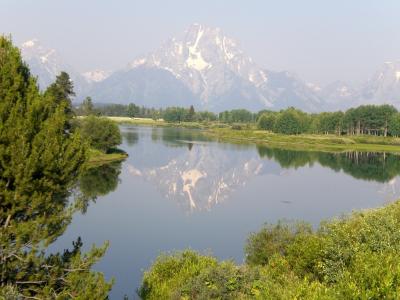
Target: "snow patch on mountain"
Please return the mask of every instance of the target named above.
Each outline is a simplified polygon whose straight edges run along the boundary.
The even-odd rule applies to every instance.
[[[106,71],[102,70],[91,70],[93,71],[89,71],[82,73],[82,75],[89,83],[96,82],[100,82],[104,80],[109,76],[110,76],[111,72]]]
[[[51,84],[62,71],[68,72],[74,84],[74,88],[77,95],[83,95],[88,89],[86,80],[72,67],[66,63],[55,49],[49,48],[43,45],[39,39],[33,38],[21,44],[21,53],[24,60],[29,66],[32,74],[38,78],[39,88],[44,89]]]
[[[400,79],[400,71],[396,71],[396,81],[397,83]]]
[[[201,52],[202,51],[198,48],[198,44],[200,40],[204,33],[204,31],[200,26],[197,35],[196,40],[193,46],[188,46],[189,54],[187,59],[186,62],[189,67],[200,71],[210,66],[203,58]],[[179,54],[180,50],[178,50]]]
[[[400,108],[400,61],[386,61],[372,77],[362,84],[356,85],[338,81],[322,87],[312,83],[307,83],[297,76],[287,71],[273,71],[260,67],[241,48],[238,42],[224,34],[220,28],[209,27],[195,23],[182,34],[165,42],[161,47],[150,53],[136,58],[126,68],[112,72],[97,70],[80,73],[76,72],[70,65],[66,64],[55,49],[47,48],[36,38],[28,40],[21,45],[21,54],[30,67],[32,74],[38,77],[38,82],[41,89],[45,89],[61,71],[67,71],[74,82],[77,99],[90,95],[98,102],[134,102],[141,105],[159,107],[181,105],[185,106],[193,105],[198,109],[205,109],[215,111],[238,108],[257,110],[265,108],[280,109],[292,106],[308,111],[315,111],[343,109],[363,104],[392,104]]]
[[[169,72],[186,86],[200,102],[197,106],[206,109],[215,110],[239,108],[245,108],[256,110],[268,107],[283,107],[287,104],[299,102],[298,106],[304,109],[313,110],[318,102],[315,95],[311,95],[312,91],[305,83],[287,73],[279,73],[279,75],[260,67],[247,55],[242,50],[237,42],[231,38],[224,35],[220,28],[214,28],[195,23],[188,28],[182,35],[169,40],[155,51],[134,60],[129,65],[129,69],[144,68],[158,68]],[[270,81],[271,77],[280,79]],[[284,104],[280,105],[282,97]],[[288,100],[291,95],[294,99]],[[286,74],[286,79],[281,75]]]
[[[23,43],[22,46],[24,48],[30,48],[35,46],[35,45],[38,41],[38,39],[31,39],[33,40],[29,40]]]

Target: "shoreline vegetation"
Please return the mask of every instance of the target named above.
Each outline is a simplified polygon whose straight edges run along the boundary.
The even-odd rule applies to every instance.
[[[161,254],[144,274],[139,296],[144,300],[149,299],[398,299],[400,282],[400,236],[397,231],[400,226],[400,200],[380,208],[357,211],[345,216],[320,223],[319,229],[314,229],[307,222],[267,224],[259,231],[249,235],[245,248],[245,264],[239,265],[232,261],[219,261],[213,256],[189,250]]]
[[[82,136],[89,146],[88,153],[88,158],[86,164],[88,168],[99,166],[110,163],[124,160],[128,155],[127,153],[117,147],[122,143],[122,138],[120,130],[116,123],[104,117],[98,116],[90,115],[85,117],[79,117],[74,120],[73,127],[81,132]]]
[[[125,160],[128,156],[128,154],[127,153],[123,151],[118,149],[117,151],[109,153],[105,153],[101,151],[92,148],[88,151],[89,153],[87,162],[87,166],[88,168],[97,167],[102,165]]]
[[[119,124],[129,124],[141,126],[187,128],[203,130],[204,134],[208,135],[222,141],[236,143],[250,143],[267,145],[273,147],[281,147],[286,149],[335,152],[346,151],[377,152],[383,152],[400,153],[400,138],[396,137],[367,135],[346,135],[324,134],[307,134],[289,135],[270,132],[271,131],[259,130],[256,126],[249,124],[230,124],[214,122],[167,122],[161,119],[156,120],[149,118],[137,118],[108,116],[107,118]]]

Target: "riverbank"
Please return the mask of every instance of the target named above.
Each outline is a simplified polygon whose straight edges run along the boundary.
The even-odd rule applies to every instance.
[[[122,117],[118,117],[108,116],[107,118],[119,124],[127,124],[141,126],[164,127],[186,128],[201,129],[207,129],[217,125],[215,123],[210,123],[190,122],[170,123],[165,121],[161,119],[156,120],[148,118],[138,118]]]
[[[100,166],[106,164],[114,162],[121,161],[127,158],[128,154],[122,151],[117,151],[110,153],[105,153],[101,151],[94,149],[90,149],[89,152],[89,157],[87,162],[88,168]]]
[[[157,120],[142,118],[116,117],[107,117],[120,124],[129,124],[141,126],[168,127],[202,129],[206,135],[213,137],[221,141],[236,143],[252,143],[274,147],[280,147],[288,149],[299,150],[327,151],[331,152],[340,151],[384,152],[400,153],[400,138],[362,135],[358,136],[348,136],[303,134],[299,135],[285,135],[272,133],[267,131],[257,130],[254,125],[247,124],[232,126],[214,122],[205,123],[193,122],[169,123],[161,119]]]
[[[325,135],[313,135],[309,134],[297,135],[282,135],[259,130],[234,130],[230,128],[211,128],[206,131],[206,134],[214,137],[221,141],[241,143],[253,143],[275,147],[279,147],[296,150],[333,151],[352,151],[375,152],[383,152],[400,153],[400,138],[367,136],[347,136]]]

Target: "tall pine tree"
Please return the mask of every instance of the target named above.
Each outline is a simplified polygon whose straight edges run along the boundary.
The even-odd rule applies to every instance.
[[[28,68],[21,58],[20,50],[13,46],[10,38],[0,37],[0,260],[0,295],[17,298],[21,297],[51,298],[76,296],[87,299],[93,295],[104,299],[110,287],[101,274],[89,272],[90,266],[98,260],[105,251],[105,247],[98,249],[94,248],[86,256],[80,253],[81,242],[74,243],[74,250],[45,257],[41,250],[63,232],[71,219],[72,210],[67,207],[67,199],[86,159],[87,148],[78,132],[71,133],[68,129],[72,118],[70,98],[73,94],[72,85],[67,74],[62,73],[44,94],[40,93],[35,78],[31,76]]]

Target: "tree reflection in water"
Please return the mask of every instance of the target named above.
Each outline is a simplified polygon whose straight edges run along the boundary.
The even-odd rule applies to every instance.
[[[96,202],[97,197],[106,195],[116,189],[119,183],[119,177],[121,170],[121,166],[122,162],[116,162],[107,164],[96,167],[90,168],[82,173],[79,178],[78,183],[79,196],[79,200],[78,204],[80,208],[82,213],[86,213],[88,206],[91,201]]]
[[[270,148],[258,145],[257,149],[260,156],[272,159],[279,163],[282,168],[296,168],[317,163],[336,171],[342,171],[357,179],[370,180],[384,183],[389,181],[400,174],[400,156],[396,154],[368,152],[341,152],[337,153],[323,152],[299,151],[288,150],[277,148]]]

